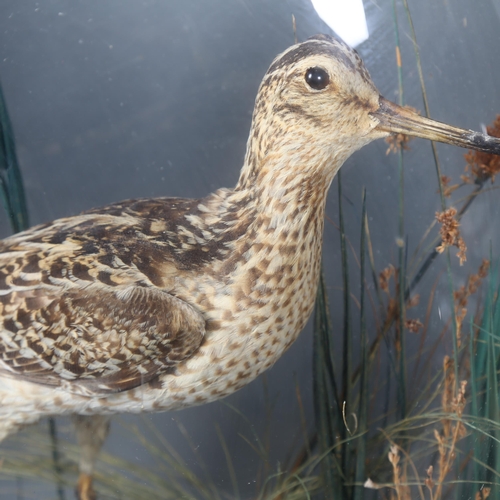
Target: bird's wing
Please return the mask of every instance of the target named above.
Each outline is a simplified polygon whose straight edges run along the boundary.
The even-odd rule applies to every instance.
[[[191,356],[201,344],[205,331],[205,322],[201,314],[185,302],[158,289],[134,285],[113,287],[92,284],[84,288],[72,287],[60,294],[38,287],[1,295],[4,313],[1,317],[0,332],[0,373],[47,385],[61,386],[78,393],[101,395],[130,389],[147,382]]]
[[[199,200],[173,199],[131,200],[35,227],[0,241],[0,376],[13,376],[38,383],[62,387],[72,392],[101,395],[133,388],[149,381],[190,357],[199,348],[205,333],[205,320],[200,312],[176,296],[173,290],[179,273],[188,273],[195,262],[199,267],[216,258],[224,258],[225,246],[213,235],[207,237],[210,227],[196,225]]]

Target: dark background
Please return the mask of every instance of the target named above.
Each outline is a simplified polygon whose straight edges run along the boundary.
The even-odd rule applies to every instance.
[[[254,99],[260,80],[274,57],[293,43],[292,13],[296,18],[299,41],[319,32],[330,32],[306,0],[214,0],[168,1],[108,0],[104,2],[48,0],[3,0],[0,6],[0,76],[17,139],[18,153],[25,182],[32,225],[126,198],[165,196],[200,197],[219,187],[235,185],[243,159]],[[270,429],[270,467],[275,468],[302,439],[295,385],[300,388],[309,429],[313,428],[311,327],[268,373],[226,400],[246,415],[251,425],[221,402],[176,412],[147,416],[196,471],[200,468],[176,424],[182,422],[207,463],[211,477],[221,491],[232,491],[225,459],[215,429],[216,422],[223,430],[236,470],[243,498],[252,496],[259,457],[240,436]],[[498,2],[464,0],[410,0],[432,117],[466,128],[479,129],[500,113],[499,16]],[[342,169],[347,232],[355,249],[359,246],[362,186],[367,189],[369,219],[378,269],[397,262],[397,156],[386,156],[387,145],[381,140],[356,153]],[[430,144],[416,139],[406,155],[405,191],[406,228],[411,253],[440,206]],[[390,99],[398,99],[392,2],[388,0],[364,1],[370,36],[358,49],[381,93]],[[497,246],[498,193],[492,189],[481,197],[463,221],[462,231],[469,249],[470,272],[489,251],[490,241]],[[324,259],[334,326],[340,330],[342,305],[336,181],[328,201]],[[423,110],[417,70],[405,12],[398,3],[406,103]],[[105,450],[136,463],[154,465],[155,458],[131,441],[115,425]],[[463,150],[439,144],[438,149],[444,173],[457,181],[464,168]],[[431,321],[437,331],[450,315],[449,294],[439,286]],[[22,484],[25,498],[55,497],[54,487],[26,481]],[[432,285],[443,266],[438,262],[420,287],[423,294]],[[13,484],[0,482],[0,498],[12,498]],[[2,236],[10,234],[5,215],[0,218]],[[458,285],[465,275],[454,258]],[[59,433],[68,427],[68,419],[58,419]],[[141,423],[140,417],[128,416],[127,421]],[[271,418],[267,413],[270,401],[273,409]],[[10,439],[14,447],[19,435]]]

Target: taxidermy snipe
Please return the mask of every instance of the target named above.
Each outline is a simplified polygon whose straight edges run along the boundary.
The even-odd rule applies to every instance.
[[[121,412],[147,412],[169,410],[205,403],[233,393],[273,364],[296,339],[313,310],[320,267],[326,193],[336,173],[349,155],[375,139],[401,133],[500,155],[500,141],[482,134],[437,123],[381,98],[357,53],[343,43],[323,34],[289,48],[275,59],[264,77],[257,95],[245,159],[236,188],[218,190],[202,199],[163,198],[125,201],[39,226],[3,240],[0,245],[0,440],[27,424],[49,415],[74,414],[82,453],[79,491],[81,498],[92,498],[91,474],[96,455],[106,435],[108,415]]]

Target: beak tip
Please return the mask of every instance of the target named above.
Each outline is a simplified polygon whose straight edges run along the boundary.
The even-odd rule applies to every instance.
[[[469,142],[470,140],[470,145],[476,149],[482,151],[489,153],[496,154],[500,154],[500,139],[498,138],[470,130],[466,137]]]

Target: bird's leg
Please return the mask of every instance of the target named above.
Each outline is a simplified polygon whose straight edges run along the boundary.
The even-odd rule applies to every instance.
[[[77,440],[81,450],[81,454],[79,466],[80,473],[77,486],[76,492],[78,500],[95,500],[96,496],[92,482],[92,477],[96,459],[109,431],[110,417],[101,415],[86,416],[82,415],[74,415],[72,419],[75,426]]]

